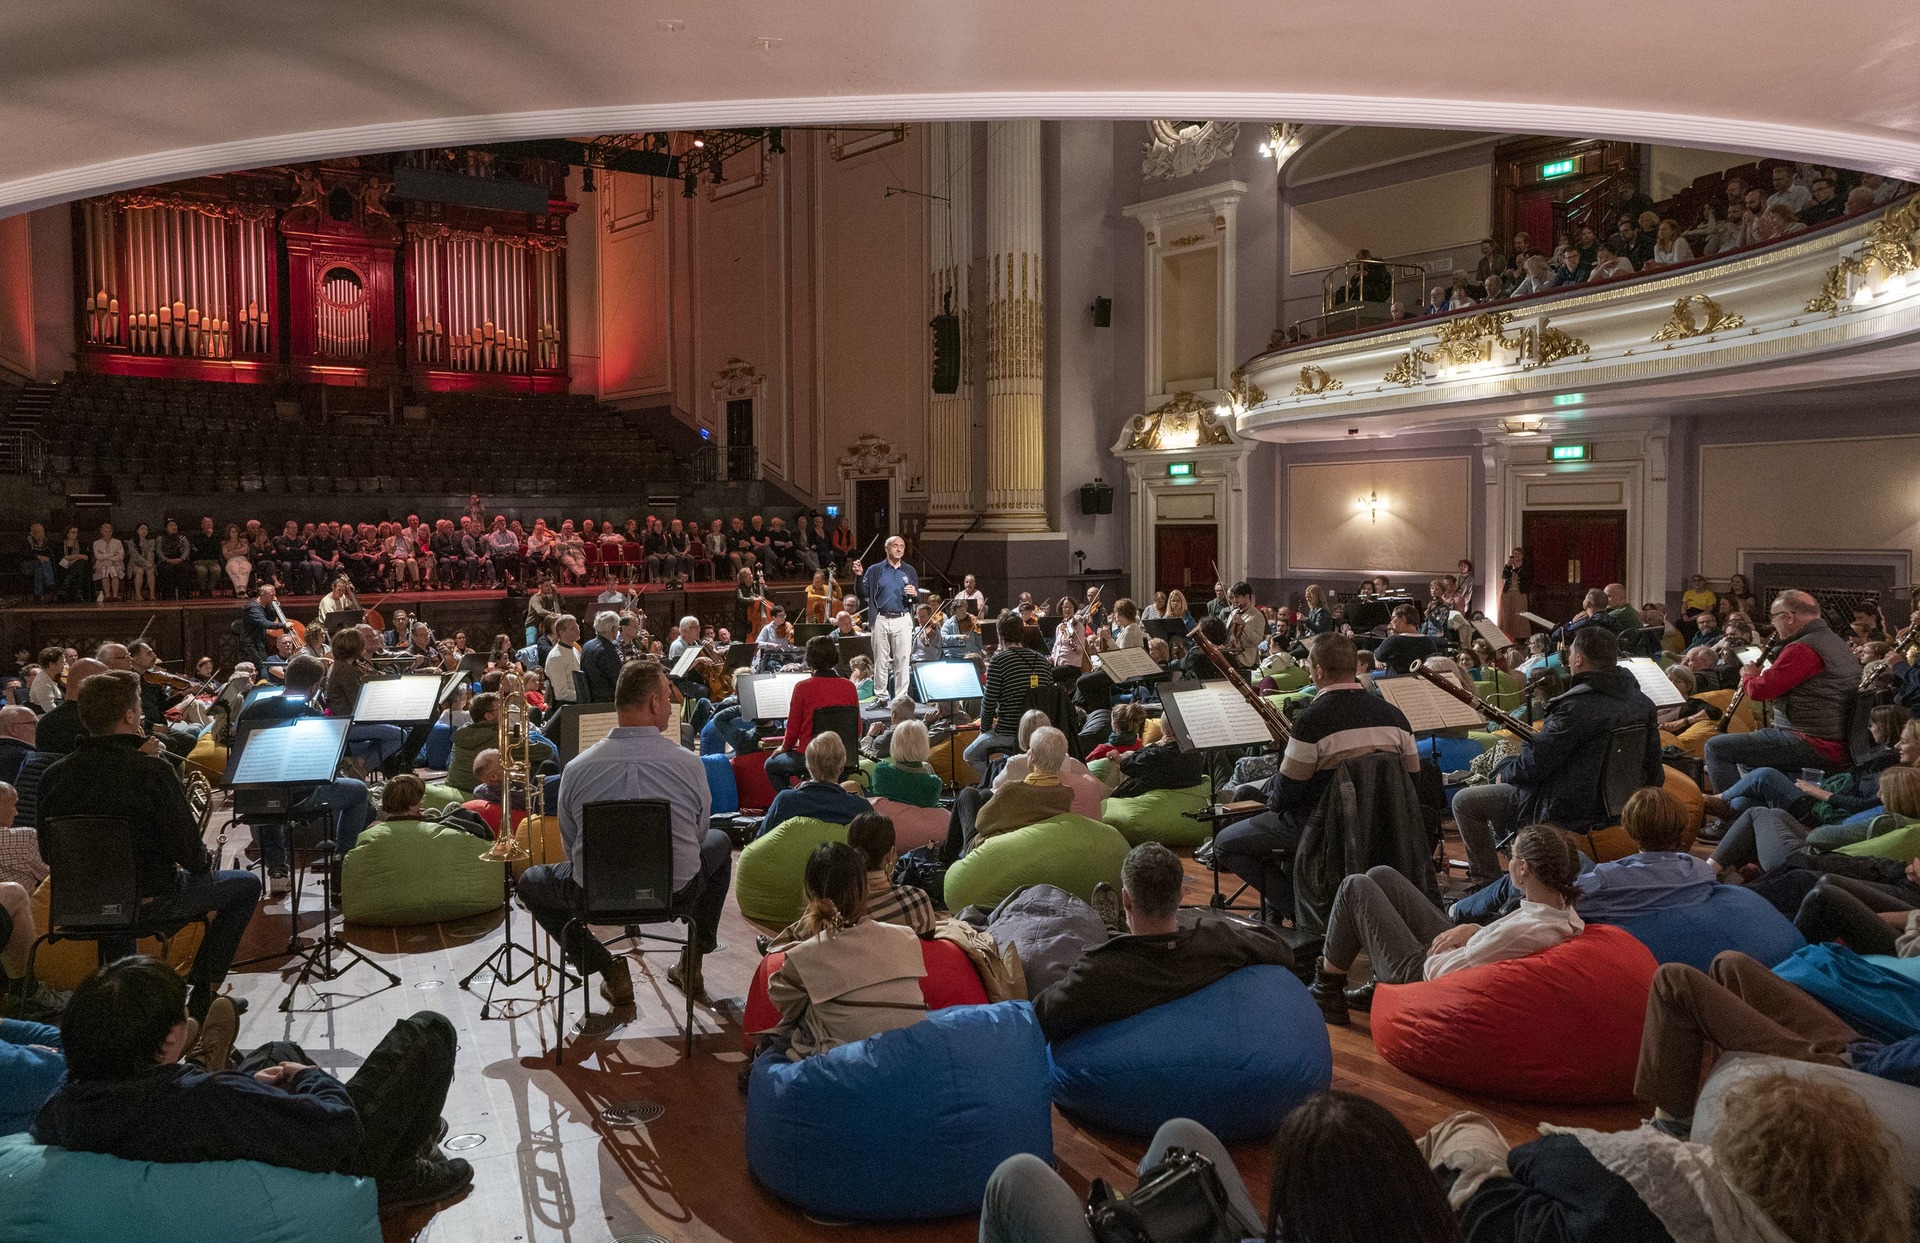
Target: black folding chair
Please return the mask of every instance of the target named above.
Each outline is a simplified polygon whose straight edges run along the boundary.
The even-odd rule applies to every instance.
[[[584,806],[581,815],[580,862],[575,865],[573,879],[581,891],[573,915],[562,930],[562,957],[575,935],[592,936],[589,925],[624,925],[623,938],[645,939],[641,927],[652,924],[683,923],[685,938],[655,937],[681,946],[685,1005],[682,1055],[692,1055],[693,998],[690,980],[696,935],[690,912],[673,910],[673,838],[670,803],[659,799],[597,801]],[[563,1064],[565,1044],[564,1001],[567,989],[563,980],[556,996],[556,1066]],[[583,1018],[592,1016],[588,972],[580,975]]]
[[[826,706],[814,709],[811,722],[812,736],[817,737],[825,733],[838,733],[844,745],[846,757],[840,779],[845,780],[850,774],[858,771],[861,735],[860,711],[857,706]]]
[[[49,927],[30,945],[26,975],[26,995],[33,995],[37,954],[40,944],[68,940],[100,941],[109,939],[155,937],[162,942],[162,960],[169,956],[172,938],[191,923],[209,924],[205,914],[156,920],[141,917],[143,899],[161,895],[141,893],[132,842],[132,827],[127,821],[113,817],[77,816],[55,818],[39,830],[40,842],[51,872]]]

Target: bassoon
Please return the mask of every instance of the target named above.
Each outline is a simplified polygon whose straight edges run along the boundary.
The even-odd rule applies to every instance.
[[[1188,634],[1188,638],[1198,646],[1208,659],[1230,684],[1260,716],[1277,742],[1284,744],[1292,738],[1290,726],[1279,709],[1259,694],[1235,665],[1224,649],[1206,637],[1197,625]]]
[[[1497,708],[1473,692],[1461,686],[1451,678],[1438,673],[1422,664],[1416,664],[1411,671],[1461,702],[1474,708],[1488,718],[1527,742],[1535,741],[1538,731],[1511,714]]]

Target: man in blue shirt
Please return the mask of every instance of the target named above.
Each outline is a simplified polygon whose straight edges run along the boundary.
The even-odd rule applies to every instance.
[[[909,682],[913,628],[913,613],[919,594],[917,574],[913,567],[904,563],[905,541],[897,535],[888,538],[885,545],[885,561],[865,570],[862,577],[863,589],[873,616],[874,684],[876,694],[885,701],[906,690]],[[853,567],[856,574],[863,573],[859,561]]]
[[[691,978],[683,978],[679,964],[669,970],[669,982],[696,995],[703,990],[700,957],[717,947],[717,931],[731,877],[731,843],[725,833],[710,827],[711,797],[701,760],[678,744],[673,692],[661,662],[645,657],[627,663],[620,672],[614,696],[618,725],[604,739],[581,752],[565,769],[559,801],[559,827],[567,859],[526,869],[517,885],[518,894],[533,916],[557,941],[583,901],[582,813],[589,804],[612,800],[663,799],[670,804],[673,845],[673,912],[691,914],[696,941]],[[611,1007],[631,1006],[633,989],[626,958],[615,959],[591,934],[581,929],[566,950],[581,971],[602,975],[600,991]]]

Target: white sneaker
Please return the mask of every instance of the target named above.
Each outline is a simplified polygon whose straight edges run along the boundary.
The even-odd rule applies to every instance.
[[[289,873],[285,871],[269,872],[267,894],[268,898],[278,898],[286,895],[290,892],[291,884]]]

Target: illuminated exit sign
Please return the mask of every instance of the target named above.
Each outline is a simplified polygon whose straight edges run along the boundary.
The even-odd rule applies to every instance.
[[[1572,159],[1568,159],[1543,164],[1540,169],[1541,180],[1551,179],[1574,173],[1576,166],[1576,161]]]
[[[1551,446],[1551,460],[1555,462],[1576,462],[1590,460],[1591,445],[1584,443],[1574,443],[1572,444],[1555,444]]]
[[[1167,473],[1169,477],[1177,479],[1189,479],[1195,476],[1195,463],[1191,461],[1176,461],[1168,464]]]

